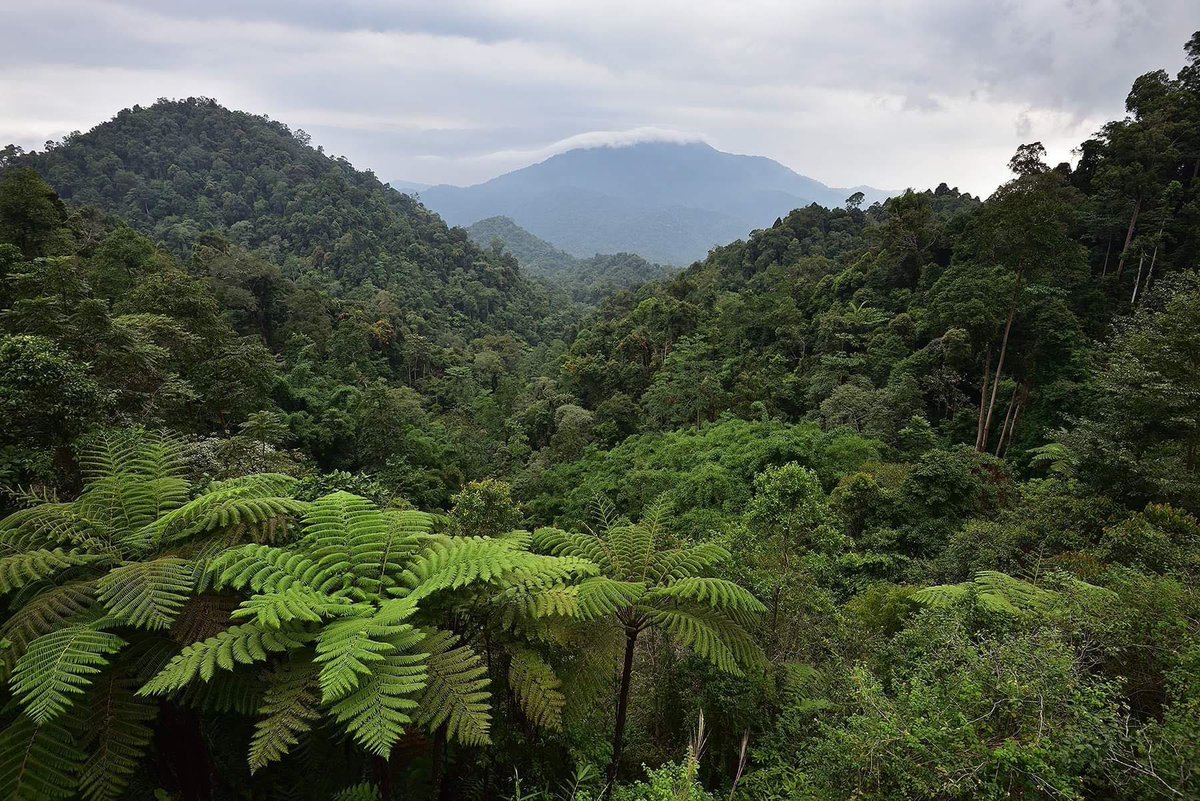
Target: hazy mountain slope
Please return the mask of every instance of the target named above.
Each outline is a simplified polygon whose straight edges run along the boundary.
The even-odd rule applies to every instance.
[[[422,201],[452,224],[465,224],[496,215],[510,216],[518,225],[580,257],[598,252],[631,251],[653,260],[682,265],[702,257],[713,246],[746,236],[750,230],[770,225],[776,217],[813,202],[836,208],[856,189],[833,189],[767,158],[724,153],[702,143],[646,142],[628,146],[572,150],[472,187],[435,186],[421,192]],[[865,188],[868,203],[885,197],[889,193]]]
[[[494,216],[477,221],[466,228],[468,235],[473,242],[484,248],[490,247],[493,241],[499,240],[527,271],[536,275],[550,276],[565,270],[576,262],[576,258],[517,225],[510,217]]]
[[[488,328],[529,332],[545,314],[545,297],[521,275],[512,261],[489,255],[410,196],[387,188],[371,172],[355,170],[345,159],[331,157],[309,146],[307,136],[267,118],[226,109],[209,99],[188,99],[126,109],[113,119],[45,151],[15,156],[10,163],[35,168],[69,202],[92,205],[116,214],[186,258],[200,235],[213,230],[283,266],[286,274],[295,277],[313,273],[334,281],[333,290],[347,292],[365,284],[391,290],[403,307],[429,321],[430,330],[477,331],[486,319]]]
[[[508,217],[491,217],[467,227],[468,236],[482,247],[491,247],[497,240],[529,273],[541,276],[568,291],[575,300],[594,304],[613,291],[635,287],[649,281],[667,277],[675,272],[674,268],[652,263],[634,253],[599,254],[586,258],[576,258],[525,230]]]

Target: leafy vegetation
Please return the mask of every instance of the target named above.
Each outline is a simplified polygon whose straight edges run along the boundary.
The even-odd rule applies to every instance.
[[[1081,145],[1079,164],[1049,166],[1036,142],[1017,150],[1011,180],[983,201],[944,186],[861,208],[802,207],[673,276],[619,288],[579,282],[576,297],[532,278],[502,248],[480,247],[405,196],[307,146],[303,133],[202,100],[160,101],[31,155],[5,148],[0,175],[0,569],[0,798],[33,801],[60,799],[573,799],[1175,799],[1200,797],[1200,276],[1200,33],[1178,76],[1153,71],[1134,82],[1126,116]],[[633,276],[641,267],[623,255],[594,275]]]

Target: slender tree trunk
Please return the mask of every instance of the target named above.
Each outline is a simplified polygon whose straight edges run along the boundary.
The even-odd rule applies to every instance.
[[[605,798],[611,797],[615,784],[623,749],[623,742],[634,657],[636,641],[639,632],[635,629],[627,628],[626,633],[627,639],[620,685],[612,751],[612,758],[607,773],[607,780],[605,792]]]
[[[433,738],[431,759],[432,767],[432,798],[436,801],[441,801],[446,794],[445,777],[445,769],[447,738],[447,724],[443,723],[436,731]]]
[[[392,801],[392,787],[390,759],[379,756],[375,756],[372,760],[372,765],[376,783],[379,789],[381,801]]]
[[[1021,400],[1017,405],[1009,431],[1007,440],[1004,446],[1004,451],[1000,454],[1001,459],[1005,457],[1015,434],[1016,427],[1021,414],[1027,403],[1029,393],[1027,388],[1023,394]]]
[[[987,413],[982,434],[977,450],[982,451],[986,450],[990,434],[994,410],[1012,325],[1014,320],[1023,277],[1023,269],[1018,274],[1003,335],[1002,344],[993,379]]]
[[[1154,271],[1158,248],[1157,244],[1153,250],[1151,263],[1147,272],[1145,281],[1142,287],[1141,294],[1144,296],[1149,290],[1151,281]]]
[[[179,786],[180,798],[184,801],[212,801],[213,795],[211,762],[207,745],[204,739],[199,719],[193,711],[181,708],[171,703],[162,703],[161,708],[161,748],[170,771]]]
[[[1009,430],[1015,408],[1019,402],[1018,398],[1019,394],[1019,389],[1015,389],[1009,403],[994,453],[995,456],[999,457],[1007,434]]]
[[[1139,286],[1141,282],[1144,266],[1144,253],[1143,251],[1139,259],[1139,266],[1137,274],[1135,278],[1135,284],[1131,296],[1131,305],[1135,304],[1138,293]]]
[[[991,359],[992,355],[991,344],[987,346],[981,389],[981,394],[978,418],[977,421],[977,434],[975,446],[977,450],[981,448],[981,443],[984,421],[986,402],[989,386],[989,380],[991,368]]]
[[[1117,280],[1121,276],[1128,254],[1129,249],[1135,229],[1142,201],[1140,195],[1136,202],[1133,210],[1122,250],[1120,256],[1116,273]]]
[[[1111,237],[1110,235],[1106,247],[1106,252],[1102,269],[1102,277],[1106,276],[1111,252]]]

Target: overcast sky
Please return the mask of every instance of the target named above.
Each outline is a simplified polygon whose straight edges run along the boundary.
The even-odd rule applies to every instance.
[[[1105,121],[1123,114],[1123,100],[1134,77],[1153,68],[1179,69],[1184,42],[1200,24],[1198,0],[607,0],[200,0],[196,1],[0,0],[0,142],[32,147],[110,118],[121,108],[165,97],[209,96],[232,108],[261,113],[308,131],[315,142],[390,181],[474,183],[572,146],[649,138],[700,138],[723,150],[771,157],[832,186],[928,187],[942,181],[985,195],[1006,177],[1005,164],[1018,143],[1041,139],[1057,161]]]

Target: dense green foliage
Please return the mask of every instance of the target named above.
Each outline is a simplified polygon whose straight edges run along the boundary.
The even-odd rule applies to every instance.
[[[943,186],[863,208],[801,208],[672,277],[609,293],[588,316],[559,289],[533,282],[501,248],[480,248],[409,199],[315,150],[278,124],[194,100],[137,109],[36,155],[4,150],[0,183],[0,479],[7,488],[0,520],[0,797],[18,799],[334,799],[459,798],[827,800],[1200,798],[1200,33],[1179,76],[1155,71],[1135,81],[1127,116],[1082,145],[1079,165],[1047,166],[1036,142],[1017,150],[1011,180],[983,201]]]

